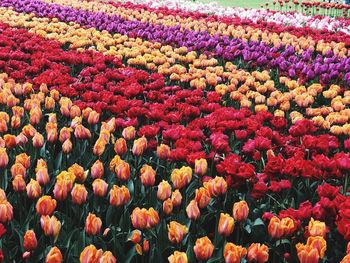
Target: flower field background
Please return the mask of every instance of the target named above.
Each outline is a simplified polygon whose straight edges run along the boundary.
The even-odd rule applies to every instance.
[[[262,262],[350,262],[350,153],[350,90],[350,20],[344,17],[314,16],[293,12],[287,13],[262,9],[223,8],[211,4],[195,3],[181,0],[112,2],[68,0],[1,0],[0,8],[0,260],[4,262],[81,262],[85,263],[124,262],[168,262],[172,263],[201,262],[219,263]]]

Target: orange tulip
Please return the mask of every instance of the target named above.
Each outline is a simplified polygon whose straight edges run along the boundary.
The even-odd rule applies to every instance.
[[[51,196],[46,195],[39,198],[36,204],[36,210],[39,215],[52,215],[52,214],[56,208],[57,203],[56,200],[51,197]]]
[[[131,140],[134,139],[136,134],[135,127],[131,126],[124,128],[122,132],[122,136],[127,140]]]
[[[72,181],[66,178],[64,178],[56,181],[53,192],[54,194],[55,199],[59,201],[64,201],[67,197],[72,188]]]
[[[171,196],[171,187],[169,183],[167,181],[163,180],[159,183],[157,193],[157,198],[162,201],[165,201],[167,199]]]
[[[323,258],[325,254],[325,252],[327,248],[327,244],[325,239],[321,236],[317,236],[315,237],[311,236],[307,239],[307,243],[306,245],[317,249],[319,254],[320,258]]]
[[[159,144],[161,145],[157,147],[157,156],[161,159],[166,159],[170,156],[171,150],[169,146],[164,144]]]
[[[30,199],[34,199],[38,198],[41,194],[41,188],[40,184],[36,181],[32,179],[31,179],[29,183],[28,183],[26,187],[27,195]]]
[[[197,220],[200,216],[200,211],[198,205],[198,203],[194,200],[192,200],[188,205],[186,208],[186,212],[188,217],[189,218],[193,220]]]
[[[85,229],[86,233],[92,235],[96,235],[100,233],[102,225],[102,220],[94,214],[90,213],[89,213],[86,219],[85,225]]]
[[[104,152],[106,147],[106,143],[104,139],[100,138],[98,138],[93,148],[93,154],[97,156],[101,156]]]
[[[124,138],[121,138],[117,139],[114,145],[114,150],[116,153],[116,154],[120,155],[124,155],[127,151],[128,150],[126,142]]]
[[[93,110],[94,111],[91,111],[88,117],[88,120],[87,120],[90,125],[94,125],[98,123],[100,116],[101,115],[97,112]]]
[[[170,242],[175,243],[181,243],[184,237],[188,232],[188,231],[187,227],[175,221],[171,221],[169,225],[168,226],[168,237]]]
[[[130,240],[135,244],[139,243],[141,240],[141,231],[139,230],[133,230],[131,234],[131,236]]]
[[[16,136],[9,134],[5,134],[3,140],[4,138],[6,148],[8,149],[12,149],[15,148],[17,143],[16,142]]]
[[[123,185],[123,186],[120,187],[116,185],[114,185],[112,189],[110,191],[110,204],[114,206],[120,206],[125,205],[129,202],[131,197],[130,194],[129,189]]]
[[[216,176],[214,179],[209,180],[209,181],[204,183],[204,187],[208,190],[211,196],[217,197],[217,196],[225,194],[227,190],[227,184],[224,178]]]
[[[52,247],[48,254],[47,254],[45,263],[61,263],[63,261],[63,257],[60,250],[56,247]]]
[[[115,171],[117,178],[123,181],[128,181],[130,177],[130,167],[128,163],[123,161],[120,161],[115,167]]]
[[[175,251],[173,254],[168,257],[168,259],[169,263],[187,263],[188,261],[188,259],[186,253],[184,252]]]
[[[310,246],[299,243],[296,246],[297,253],[300,263],[318,263],[320,258],[319,253],[317,249]]]
[[[68,168],[68,172],[69,172],[73,173],[75,177],[78,182],[84,182],[86,180],[87,174],[84,170],[84,168],[76,163],[72,165],[72,166]]]
[[[172,193],[171,198],[171,200],[173,204],[173,206],[175,206],[176,207],[181,205],[182,200],[182,196],[179,190],[177,189]]]
[[[104,197],[106,195],[107,191],[108,185],[104,180],[100,179],[95,179],[92,184],[94,195],[101,197]]]
[[[144,165],[140,170],[140,175],[141,183],[145,186],[153,186],[155,182],[155,178],[156,174],[155,170],[150,166],[148,165]]]
[[[82,139],[82,140],[91,138],[91,132],[86,128],[82,125],[81,124],[77,124],[74,131],[74,136],[78,139]]]
[[[106,251],[106,253],[105,251],[99,261],[99,263],[115,263],[117,262],[116,259],[110,251]]]
[[[242,259],[243,258],[244,258],[247,253],[247,249],[242,247],[243,246],[238,246],[230,242],[226,244],[224,248],[224,254],[225,262],[228,263],[240,263]]]
[[[47,97],[45,98],[45,102],[44,106],[46,110],[53,110],[55,107],[55,100],[51,97]]]
[[[197,238],[194,248],[194,252],[196,256],[197,260],[208,260],[212,255],[214,250],[214,246],[208,237],[203,237],[198,239]]]
[[[21,117],[17,115],[13,115],[11,118],[11,127],[14,129],[18,129],[21,125]]]
[[[5,223],[12,220],[13,216],[13,208],[11,204],[5,199],[2,198],[1,202],[0,200],[0,221],[1,223]],[[6,199],[6,196],[5,197]]]
[[[144,253],[147,253],[149,250],[150,245],[148,240],[144,239],[143,241],[143,245],[142,249]]]
[[[148,228],[152,228],[156,226],[159,223],[160,219],[158,214],[157,211],[153,210],[155,209],[151,207],[151,208],[148,209],[147,214],[147,224]]]
[[[104,168],[103,163],[99,160],[98,160],[92,165],[91,170],[91,176],[93,179],[102,178],[104,174]]]
[[[47,123],[46,126],[47,141],[53,143],[57,140],[58,136],[57,127],[57,123]]]
[[[73,147],[72,143],[70,139],[67,139],[62,145],[62,149],[63,153],[67,154],[71,152]]]
[[[202,176],[206,174],[208,166],[207,160],[202,158],[203,159],[195,160],[195,173]]]
[[[350,263],[350,254],[347,254],[342,260],[340,263]]]
[[[0,148],[0,168],[4,168],[8,165],[9,161],[9,158],[6,151],[6,148]]]
[[[30,124],[35,125],[39,124],[42,117],[42,112],[40,108],[41,107],[36,106],[32,108],[29,113],[30,119],[29,118]]]
[[[37,246],[37,241],[35,233],[33,230],[27,230],[24,236],[24,240],[23,244],[24,248],[26,251],[30,251],[34,250]]]
[[[163,202],[163,211],[165,215],[170,215],[172,213],[173,209],[173,204],[170,198],[169,198]]]
[[[79,205],[81,205],[85,203],[87,198],[88,193],[84,185],[80,184],[75,184],[71,192],[72,200],[73,203]]]
[[[325,237],[326,235],[326,227],[325,223],[317,220],[315,220],[312,218],[311,218],[308,225],[308,232],[310,235],[311,236],[320,236]]]
[[[297,226],[295,224],[293,219],[289,217],[284,217],[286,218],[282,218],[281,223],[282,227],[284,230],[284,236],[289,236],[296,230]]]
[[[81,116],[81,112],[80,108],[76,105],[73,105],[70,109],[70,114],[69,114],[71,119],[73,119],[73,118]]]
[[[59,233],[61,228],[61,224],[55,216],[51,216],[45,215],[47,216],[41,216],[40,222],[44,233],[47,236],[51,236],[55,238],[57,237]]]
[[[263,263],[268,261],[269,255],[269,250],[267,246],[263,244],[257,243],[253,243],[249,246],[248,250],[248,254],[247,256],[248,262],[252,262]]]
[[[100,248],[98,251],[94,245],[90,245],[86,247],[85,247],[83,251],[81,252],[80,257],[80,263],[94,263],[99,262],[99,261],[103,254],[103,252]]]
[[[8,131],[8,128],[7,123],[4,119],[0,119],[0,133],[4,133]]]
[[[141,156],[146,148],[147,148],[147,140],[144,136],[140,138],[135,140],[133,144],[132,151],[132,153],[136,156]]]
[[[147,225],[147,210],[144,208],[141,209],[137,207],[137,208],[134,209],[131,215],[131,221],[134,228],[141,229],[141,230],[146,229]]]
[[[35,168],[36,175],[36,179],[40,185],[46,185],[48,182],[49,184],[50,178],[48,172],[47,164],[46,163],[43,159],[39,159],[37,163],[36,170]]]
[[[90,113],[93,111],[92,108],[88,107],[82,110],[82,115],[84,119],[88,119]]]
[[[249,208],[247,202],[243,200],[244,201],[241,201],[234,203],[233,210],[233,216],[235,220],[239,222],[244,221],[248,218],[249,210]]]
[[[22,129],[22,133],[28,138],[32,138],[35,134],[37,132],[35,128],[31,125],[29,124],[25,126]]]
[[[197,202],[200,208],[205,208],[209,203],[211,199],[210,193],[209,192],[206,188],[202,187],[198,188],[200,189],[196,189],[195,199]]]
[[[12,165],[11,169],[11,173],[12,177],[15,177],[17,175],[21,175],[24,179],[26,176],[26,168],[20,163],[14,163],[16,164]]]
[[[282,226],[281,221],[278,217],[274,216],[275,217],[272,217],[269,223],[268,228],[268,232],[271,237],[277,239],[281,238],[284,234],[284,230]]]
[[[227,214],[221,213],[220,215],[218,227],[218,233],[226,237],[232,234],[234,227],[234,219]]]
[[[16,136],[16,141],[17,145],[19,145],[23,146],[27,144],[28,140],[28,138],[22,133],[20,133],[20,134]]]
[[[185,187],[192,179],[192,170],[190,167],[184,166],[179,169],[174,169],[171,175],[171,180],[173,184],[176,189],[181,189]]]
[[[17,154],[15,162],[17,163],[21,163],[26,169],[29,169],[30,165],[30,159],[31,161],[30,155],[29,157],[26,153],[22,153],[18,155]]]
[[[59,137],[59,141],[62,143],[71,138],[71,136],[72,128],[70,127],[64,127],[60,130]]]
[[[21,192],[25,190],[26,188],[26,184],[22,176],[20,175],[16,175],[13,180],[12,183],[13,188],[15,192]]]

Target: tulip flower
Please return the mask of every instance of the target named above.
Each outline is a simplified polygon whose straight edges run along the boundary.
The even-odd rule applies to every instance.
[[[225,262],[228,263],[240,263],[242,259],[243,258],[245,257],[247,253],[247,249],[241,246],[238,246],[234,244],[229,242],[228,244],[227,242],[224,248],[224,254]]]
[[[163,211],[165,215],[170,215],[172,213],[173,209],[173,204],[170,198],[169,198],[163,202]]]
[[[105,251],[99,260],[99,263],[115,263],[117,262],[115,257],[113,256],[112,252],[108,251],[106,251],[106,253]]]
[[[172,202],[174,207],[177,207],[181,205],[182,200],[182,196],[179,190],[177,188],[173,193],[172,191],[171,200]]]
[[[121,138],[117,139],[114,145],[114,149],[115,153],[121,156],[125,154],[128,150],[126,142],[124,138]]]
[[[187,263],[188,261],[188,259],[186,253],[184,252],[175,251],[173,254],[168,257],[168,259],[169,263]]]
[[[84,182],[86,180],[87,174],[84,170],[85,169],[81,166],[75,163],[76,164],[74,164],[68,168],[68,172],[72,173],[75,177],[78,182]]]
[[[46,195],[39,198],[36,204],[36,210],[38,214],[42,216],[42,215],[46,216],[47,215],[52,215],[52,214],[56,208],[57,203],[55,199],[54,199],[50,196],[49,196]]]
[[[125,137],[123,138],[129,141],[134,139],[136,134],[135,127],[131,126],[127,126],[129,127],[124,128],[122,132],[122,136]]]
[[[91,176],[93,179],[102,178],[104,174],[104,168],[103,163],[99,160],[98,160],[92,165],[91,170]]]
[[[200,211],[198,205],[198,203],[194,200],[192,200],[188,205],[186,209],[187,216],[192,220],[197,220],[200,216]]]
[[[198,188],[200,189],[196,189],[195,195],[195,199],[197,202],[199,207],[201,208],[205,208],[209,203],[211,199],[210,193],[209,192],[206,188],[202,187]]]
[[[248,218],[249,210],[249,209],[248,205],[246,201],[241,201],[234,203],[233,210],[233,216],[235,220],[239,222],[244,221]]]
[[[13,178],[12,185],[15,192],[21,192],[25,190],[26,188],[26,184],[22,176],[21,175],[17,175]]]
[[[164,144],[159,144],[161,145],[157,147],[157,154],[159,158],[164,160],[168,158],[170,155],[170,153],[171,151],[169,146]]]
[[[187,227],[175,221],[171,221],[169,225],[168,226],[168,237],[171,243],[181,243],[184,237],[188,232],[188,231]]]
[[[63,261],[63,257],[60,250],[56,247],[52,247],[46,257],[45,263],[61,263]]]
[[[32,251],[36,249],[37,245],[37,239],[34,231],[32,230],[27,230],[24,236],[23,246],[26,252],[27,251]]]
[[[95,196],[104,197],[106,195],[107,191],[108,185],[104,180],[100,179],[95,179],[92,184],[93,190]]]
[[[41,194],[41,188],[40,184],[36,181],[32,179],[31,179],[29,183],[28,183],[26,187],[27,195],[30,199],[34,199],[38,198]]]
[[[87,198],[88,193],[84,185],[80,184],[75,184],[71,192],[72,200],[73,203],[79,205],[81,205],[85,203]]]
[[[209,181],[204,183],[204,187],[208,190],[211,196],[217,197],[217,196],[225,194],[227,190],[227,184],[224,178],[218,176],[213,179],[209,180]]]
[[[125,205],[129,202],[131,197],[130,194],[129,189],[123,185],[123,186],[120,187],[116,185],[114,185],[112,189],[110,191],[110,204],[114,206],[120,206]]]
[[[83,251],[81,252],[80,257],[80,263],[90,263],[99,262],[103,254],[103,252],[100,248],[98,251],[94,245],[90,245],[86,247],[85,247]]]
[[[139,243],[141,240],[141,231],[139,230],[135,230],[133,231],[132,231],[131,235],[130,240],[135,244]]]
[[[86,233],[92,235],[96,235],[101,232],[102,220],[94,214],[90,213],[89,213],[86,219],[85,225],[85,229]]]
[[[188,185],[192,178],[192,169],[189,167],[184,166],[179,169],[174,169],[171,175],[171,180],[174,185],[175,188],[177,189],[181,189]]]
[[[157,198],[162,201],[164,201],[170,197],[171,195],[171,187],[169,183],[167,181],[163,180],[159,183],[157,193]]]
[[[220,216],[218,226],[218,233],[226,237],[232,234],[234,227],[234,219],[227,214],[221,213]]]
[[[148,165],[144,165],[140,170],[140,177],[141,183],[145,186],[153,186],[155,182],[155,178],[156,174],[155,170],[150,166]]]
[[[133,145],[132,150],[133,155],[137,156],[141,156],[146,149],[147,147],[147,139],[145,137],[141,137],[141,138],[135,140]]]
[[[206,159],[198,159],[200,160],[195,160],[195,173],[202,176],[206,174],[208,166],[207,161]]]
[[[40,220],[41,226],[45,235],[47,236],[51,236],[55,238],[57,238],[58,235],[61,228],[61,224],[55,216],[51,216],[45,215],[47,216],[41,216]]]
[[[6,148],[0,148],[0,168],[5,168],[9,162],[9,158],[6,151]]]
[[[197,238],[194,248],[194,252],[197,259],[198,260],[208,260],[212,255],[214,250],[214,246],[208,237],[203,237],[198,239]]]
[[[130,176],[130,167],[128,163],[123,161],[120,161],[115,167],[115,171],[117,178],[123,181],[125,181],[129,180]]]
[[[320,236],[325,237],[326,233],[326,226],[324,222],[321,222],[312,218],[311,218],[308,225],[308,232],[310,235],[311,236]]]
[[[247,256],[248,262],[252,262],[263,263],[268,261],[269,255],[269,250],[267,246],[263,244],[257,243],[252,243],[249,247]]]

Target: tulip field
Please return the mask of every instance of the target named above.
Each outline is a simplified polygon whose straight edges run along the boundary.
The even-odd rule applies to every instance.
[[[0,262],[93,263],[184,263],[191,262],[224,263],[263,262],[302,263],[350,263],[350,20],[345,14],[349,9],[335,17],[265,9],[247,9],[183,0],[131,0],[127,1],[71,0],[0,0]]]

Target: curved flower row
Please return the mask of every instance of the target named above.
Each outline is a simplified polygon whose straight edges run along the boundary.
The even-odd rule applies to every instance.
[[[114,36],[91,29],[84,29],[75,24],[67,24],[46,19],[37,19],[31,15],[25,15],[21,16],[13,11],[9,11],[0,8],[0,12],[4,10],[4,17],[0,16],[0,20],[16,26],[27,26],[32,31],[50,38],[54,38],[64,43],[72,43],[72,47],[78,48],[82,46],[96,46],[101,52],[110,49],[104,53],[122,58],[130,58],[126,61],[129,65],[144,66],[149,69],[154,69],[158,67],[158,72],[169,76],[171,81],[179,80],[184,83],[189,82],[192,87],[206,89],[207,83],[215,88],[216,92],[222,96],[230,93],[231,103],[238,102],[238,105],[245,107],[253,107],[256,112],[262,110],[273,110],[276,116],[290,117],[293,123],[306,117],[311,118],[317,126],[323,129],[330,129],[333,134],[348,134],[349,114],[347,107],[349,103],[349,93],[343,91],[340,86],[334,85],[327,89],[318,84],[313,84],[308,87],[303,86],[294,81],[284,78],[279,78],[279,83],[272,81],[267,72],[256,72],[249,73],[242,70],[238,70],[230,63],[226,63],[224,68],[217,65],[217,60],[205,60],[204,57],[194,58],[192,63],[169,64],[175,60],[191,58],[187,55],[183,56],[181,50],[163,49],[158,43],[143,43],[133,39],[120,37]],[[212,63],[209,71],[201,69],[205,63]],[[119,48],[118,52],[113,48],[114,44]],[[225,81],[231,81],[230,85],[224,85]],[[191,74],[186,72],[189,64]],[[62,84],[73,83],[71,81]],[[61,91],[68,95],[67,91]],[[34,72],[30,72],[33,77]],[[280,89],[285,90],[281,93]],[[140,48],[144,45],[144,49]]]
[[[131,3],[144,4],[153,8],[166,7],[170,9],[178,9],[186,11],[203,13],[204,14],[214,14],[221,17],[238,17],[242,19],[249,19],[255,22],[262,21],[271,22],[288,26],[290,25],[301,28],[305,26],[321,30],[341,31],[347,34],[350,32],[350,24],[348,20],[334,18],[326,16],[322,17],[309,16],[299,13],[292,12],[288,13],[273,11],[269,11],[265,9],[247,9],[236,7],[223,7],[214,2],[206,3],[198,2],[194,2],[186,0],[179,0],[171,1],[173,0],[161,1],[147,0],[143,1],[137,0],[130,0]]]
[[[16,10],[21,11],[32,12],[39,16],[52,16],[57,17],[62,21],[75,21],[83,25],[93,26],[101,30],[106,29],[110,32],[116,33],[117,32],[131,36],[139,36],[146,40],[157,41],[163,44],[170,44],[174,47],[186,47],[189,51],[193,50],[202,51],[209,54],[214,54],[228,60],[242,60],[249,65],[279,69],[279,74],[285,74],[293,78],[297,77],[302,82],[313,80],[316,77],[320,77],[322,82],[329,83],[333,79],[344,78],[346,83],[350,83],[350,58],[338,58],[332,52],[328,52],[326,57],[318,56],[316,61],[312,59],[312,50],[304,51],[300,56],[295,55],[295,51],[293,47],[289,46],[286,50],[279,50],[279,48],[271,48],[260,42],[245,42],[238,39],[230,39],[227,37],[213,37],[208,33],[198,32],[182,31],[175,27],[153,26],[147,23],[137,22],[133,21],[129,22],[117,16],[112,16],[102,13],[93,13],[64,6],[47,4],[38,0],[28,0],[28,2],[13,0],[6,0],[0,4],[4,6],[13,6]],[[330,64],[336,65],[330,68]],[[318,67],[325,65],[325,67]]]
[[[348,176],[350,157],[343,152],[336,153],[333,163],[328,157],[339,148],[336,137],[328,136],[320,143],[322,136],[316,137],[310,134],[315,131],[310,122],[302,122],[290,128],[288,138],[295,137],[294,147],[298,148],[291,159],[283,160],[282,153],[275,157],[266,140],[273,129],[280,128],[272,133],[275,139],[283,136],[282,119],[271,121],[271,129],[263,124],[269,118],[268,114],[252,115],[241,110],[223,109],[216,115],[207,115],[208,124],[223,115],[223,110],[241,120],[237,123],[250,122],[252,134],[256,136],[254,142],[259,154],[269,156],[261,174],[255,174],[253,165],[244,162],[235,154],[229,154],[222,161],[213,156],[206,159],[200,154],[187,164],[178,160],[174,162],[174,152],[179,148],[179,139],[174,143],[175,149],[171,149],[175,131],[173,127],[159,136],[157,126],[141,124],[139,130],[113,117],[103,122],[100,114],[89,108],[81,110],[68,98],[60,96],[57,90],[48,90],[45,84],[41,84],[38,92],[34,94],[30,83],[17,84],[5,74],[1,74],[1,113],[0,165],[4,173],[1,180],[0,221],[6,230],[2,238],[2,247],[6,261],[20,261],[22,257],[33,261],[60,262],[64,261],[88,263],[97,262],[124,262],[139,258],[150,261],[189,262],[212,259],[228,262],[238,262],[245,257],[248,262],[265,262],[284,255],[285,259],[294,261],[298,258],[302,263],[325,258],[334,261],[346,260],[346,240],[350,239],[348,210],[347,183],[342,176]],[[223,149],[226,134],[216,132],[209,138],[217,153],[228,150]],[[304,192],[293,208],[285,209],[291,195],[295,190]],[[199,129],[193,130],[193,121],[185,135],[194,138],[205,132]],[[304,149],[297,145],[297,141],[303,141],[313,159],[303,160]],[[241,141],[243,131],[235,132],[236,139]],[[287,173],[295,179],[290,181],[280,176]],[[322,183],[305,185],[305,180]],[[282,203],[277,206],[270,202],[277,199]],[[332,251],[327,250],[327,243],[332,244]],[[332,142],[328,149],[324,148],[326,142]],[[253,132],[257,122],[262,126]],[[321,181],[328,181],[340,186],[335,186]],[[335,236],[338,231],[345,239]],[[153,140],[156,135],[160,144]],[[310,201],[302,202],[306,196]],[[227,176],[227,183],[221,175]],[[282,239],[285,246],[279,246]],[[312,173],[311,167],[318,170]],[[296,173],[299,168],[302,176]],[[181,98],[181,92],[175,95]],[[312,198],[313,190],[317,193]]]

